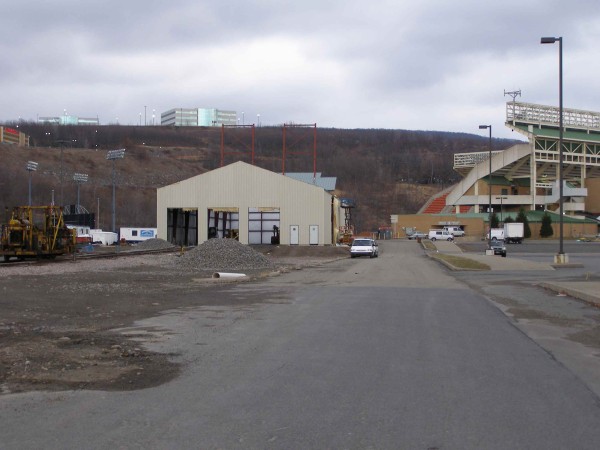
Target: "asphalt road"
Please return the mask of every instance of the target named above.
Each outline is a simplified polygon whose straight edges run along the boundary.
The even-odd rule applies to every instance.
[[[8,449],[50,448],[288,448],[532,449],[597,448],[600,441],[600,400],[575,373],[534,342],[480,291],[449,275],[444,268],[427,258],[416,242],[380,242],[380,258],[346,259],[317,268],[296,271],[256,283],[231,285],[218,294],[258,300],[254,306],[190,308],[172,310],[121,332],[138,333],[149,348],[173,353],[187,366],[180,378],[159,387],[123,393],[102,392],[30,393],[0,397],[0,447]]]

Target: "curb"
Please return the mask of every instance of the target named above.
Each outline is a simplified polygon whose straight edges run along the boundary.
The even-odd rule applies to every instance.
[[[578,268],[583,268],[584,266],[583,264],[579,263],[565,263],[561,264],[555,263],[557,264],[549,264],[555,269],[559,269]]]
[[[593,306],[600,307],[600,300],[597,296],[591,295],[581,291],[575,289],[564,287],[557,285],[549,283],[539,283],[537,285],[543,288],[556,292],[560,294],[565,294],[585,302]]]
[[[459,269],[455,266],[442,259],[438,258],[435,258],[432,254],[426,253],[430,260],[431,259],[439,263],[440,263],[450,270],[454,271],[458,271]]]
[[[435,253],[431,252],[426,254],[429,258],[434,260],[442,264],[450,270],[453,271],[465,271],[478,272],[486,272],[491,271],[491,267],[490,269],[486,269],[466,268],[458,267],[441,258],[436,258],[435,255],[439,253],[435,252],[437,253]],[[464,258],[467,259],[469,258]]]

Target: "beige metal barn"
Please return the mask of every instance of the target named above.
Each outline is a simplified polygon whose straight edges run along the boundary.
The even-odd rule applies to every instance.
[[[211,238],[237,238],[243,244],[270,244],[277,233],[281,245],[330,245],[335,242],[338,218],[341,212],[339,201],[322,187],[301,181],[242,162],[237,162],[200,175],[157,189],[157,219],[158,237],[178,245],[197,245]]]

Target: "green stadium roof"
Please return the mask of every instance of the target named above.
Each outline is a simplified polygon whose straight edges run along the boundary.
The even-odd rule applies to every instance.
[[[545,212],[549,214],[553,223],[559,223],[559,214],[549,211],[535,211],[526,211],[526,216],[529,223],[540,223]],[[589,223],[599,223],[595,220],[586,218],[577,218],[567,215],[563,215],[563,223],[574,223],[578,224]],[[463,213],[461,214],[456,214],[456,218],[480,218],[487,222],[489,218],[488,213]],[[518,213],[514,212],[502,212],[502,218],[510,217],[515,220],[516,220]],[[498,212],[496,215],[499,216]]]
[[[549,128],[544,126],[540,127],[535,125],[532,126],[532,130],[529,129],[528,125],[524,124],[516,124],[515,127],[527,133],[532,133],[535,137],[558,139],[559,137],[559,128]],[[600,132],[590,132],[574,130],[565,130],[563,134],[563,139],[573,141],[583,141],[596,143],[600,143]]]

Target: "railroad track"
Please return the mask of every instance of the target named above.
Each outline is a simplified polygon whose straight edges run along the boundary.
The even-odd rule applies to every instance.
[[[0,265],[21,266],[55,264],[63,262],[82,260],[104,259],[111,258],[121,258],[131,256],[140,256],[152,254],[156,254],[177,253],[182,251],[181,247],[171,247],[173,248],[142,250],[128,250],[102,251],[87,253],[80,253],[60,255],[53,259],[46,258],[42,257],[38,258],[29,258],[21,260],[12,258],[9,262],[0,259]],[[193,247],[185,247],[183,251],[186,251]]]

